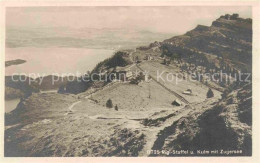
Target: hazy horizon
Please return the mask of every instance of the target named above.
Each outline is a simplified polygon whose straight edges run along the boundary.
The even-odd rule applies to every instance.
[[[252,18],[251,7],[232,6],[206,7],[193,7],[195,6],[187,7],[178,6],[166,7],[134,7],[136,6],[128,7],[112,7],[108,6],[104,7],[100,6],[98,7],[8,7],[6,11],[6,27],[9,28],[62,28],[83,28],[106,29],[117,29],[147,31],[158,33],[163,33],[182,34],[196,27],[198,24],[210,26],[213,21],[222,15],[227,14],[237,13],[244,18]]]

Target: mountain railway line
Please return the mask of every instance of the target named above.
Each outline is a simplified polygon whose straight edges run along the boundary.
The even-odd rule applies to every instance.
[[[183,97],[176,92],[168,88],[164,85],[156,80],[155,78],[150,75],[151,79],[161,86],[169,92],[175,96],[184,103],[188,105],[190,104],[189,101],[188,101]],[[145,71],[141,68],[141,67],[136,64],[136,67],[143,72]]]

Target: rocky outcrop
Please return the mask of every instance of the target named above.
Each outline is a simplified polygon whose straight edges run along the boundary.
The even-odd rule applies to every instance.
[[[17,90],[15,92],[13,91],[9,92],[11,91],[6,92],[6,98],[14,96],[17,96],[17,91],[22,92],[22,97],[28,97],[33,93],[39,92],[39,89],[33,85],[29,83],[30,79],[32,81],[33,79],[26,76],[20,75],[16,75],[12,76],[5,76],[5,86],[7,91],[9,87],[10,88],[13,90]]]
[[[176,151],[184,150],[193,151],[194,154],[189,153],[179,155],[215,155],[243,155],[248,156],[252,155],[252,91],[251,84],[248,84],[234,90],[227,94],[227,98],[222,99],[220,102],[214,104],[214,106],[202,109],[198,109],[187,116],[182,118],[160,132],[157,140],[154,144],[153,149],[169,151],[177,150]],[[198,153],[198,151],[205,151],[203,150],[211,152],[210,154],[204,153]],[[218,152],[212,154],[213,150]],[[176,154],[170,154],[171,156]]]
[[[5,99],[12,99],[20,97],[26,98],[32,95],[32,93],[37,93],[41,90],[45,91],[46,90],[58,90],[59,87],[66,84],[69,80],[77,78],[72,76],[61,77],[53,75],[50,75],[34,79],[27,76],[21,75],[14,75],[12,76],[5,76]]]
[[[129,55],[129,53],[122,51],[118,51],[111,57],[97,64],[96,66],[90,73],[85,76],[78,77],[78,79],[77,80],[68,82],[64,84],[59,87],[59,93],[69,93],[76,94],[81,93],[92,87],[101,87],[111,82],[108,78],[109,74],[113,71],[114,71],[116,67],[123,67],[130,64],[131,62]],[[102,72],[107,74],[107,78],[101,76]],[[101,78],[102,80],[99,79]]]
[[[103,88],[107,83],[95,82],[84,83],[84,75],[81,81],[68,82],[60,87],[59,92],[65,94],[49,93],[32,93],[27,99],[22,99],[17,108],[5,116],[5,156],[139,156],[143,156],[145,150],[164,151],[182,151],[178,156],[210,155],[208,153],[199,151],[209,151],[211,156],[217,155],[226,156],[250,156],[252,152],[252,84],[238,83],[229,84],[230,88],[224,92],[221,100],[219,92],[214,93],[214,97],[208,98],[199,95],[209,88],[198,82],[177,85],[180,89],[170,83],[146,82],[137,85],[122,83],[103,89],[99,92],[92,90],[95,94],[85,92],[88,88],[97,87]],[[199,25],[193,30],[181,36],[177,36],[160,43],[155,42],[146,47],[135,50],[142,55],[146,54],[141,51],[159,47],[161,52],[169,58],[173,56],[190,57],[197,57],[199,61],[203,61],[204,66],[222,62],[230,63],[230,67],[242,70],[250,70],[252,54],[252,42],[250,34],[252,23],[249,19],[243,19],[235,15],[225,15],[216,20],[210,27]],[[131,63],[132,53],[118,52],[116,55],[98,64],[91,73],[111,72],[118,66],[123,67]],[[198,95],[194,96],[185,96],[186,105],[180,108],[172,108],[172,102],[179,94],[174,91],[182,92],[187,86],[196,87]],[[157,69],[180,72],[181,68],[170,65],[162,65],[157,59],[152,62],[141,62],[136,67],[140,69],[141,65],[152,71]],[[107,109],[104,104],[110,97],[120,110]],[[76,93],[84,92],[78,95],[72,95],[66,93]],[[20,89],[28,86],[18,84]],[[195,153],[185,153],[186,149]],[[176,156],[173,152],[166,156]],[[204,58],[212,59],[210,63]],[[164,154],[156,154],[156,156],[165,156]],[[8,85],[14,89],[17,83],[13,86]]]
[[[18,98],[24,97],[24,94],[21,90],[9,87],[5,87],[5,100],[10,100]]]
[[[224,59],[231,67],[244,71],[251,72],[252,58],[252,19],[246,19],[240,18],[235,13],[234,15],[222,16],[213,22],[211,26],[207,27],[208,26],[199,25],[194,29],[181,36],[176,36],[166,40],[162,42],[162,47],[166,47],[169,52],[165,55],[178,54],[184,58],[186,58],[194,54],[193,57],[204,55],[208,56],[209,55],[217,57],[220,59]],[[211,58],[212,62],[217,62]]]

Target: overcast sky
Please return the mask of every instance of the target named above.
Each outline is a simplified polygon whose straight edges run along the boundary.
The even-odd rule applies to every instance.
[[[209,7],[182,7],[177,7],[37,7],[7,8],[6,15],[6,23],[7,27],[21,27],[25,28],[32,27],[56,27],[85,28],[118,28],[129,29],[146,30],[156,32],[170,33],[181,34],[194,28],[198,24],[207,25],[211,25],[212,21],[216,19],[221,15],[228,14],[237,13],[244,18],[251,18],[251,7]]]

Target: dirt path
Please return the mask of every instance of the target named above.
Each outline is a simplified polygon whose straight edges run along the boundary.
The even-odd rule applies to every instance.
[[[160,124],[156,126],[146,126],[139,122],[145,118],[141,118],[137,116],[124,116],[125,112],[117,112],[117,114],[109,115],[103,113],[90,116],[86,116],[90,119],[95,120],[100,120],[100,122],[108,120],[119,120],[125,124],[119,126],[122,128],[136,129],[139,130],[145,135],[145,142],[144,146],[138,155],[141,156],[148,156],[150,155],[149,151],[152,150],[153,147],[156,141],[156,140],[160,138],[160,135],[158,135],[161,131],[170,126],[181,118],[188,115],[194,109],[186,99],[177,93],[163,85],[163,84],[159,82],[154,78],[152,76],[152,79],[166,90],[175,96],[179,99],[186,105],[182,107],[181,106],[178,110],[174,110],[167,112],[167,115],[163,114],[160,115],[155,117],[151,117],[147,114],[146,118],[151,119],[158,119],[158,120],[163,118],[164,120],[159,122]],[[100,90],[97,90],[97,91],[90,94],[86,96],[82,99],[79,101],[75,102],[69,106],[69,110],[70,112],[74,112],[75,107],[78,107],[82,101],[88,100],[92,102],[89,98],[94,94],[100,91]],[[133,64],[129,67],[138,66],[136,67],[142,71],[144,70],[136,64]],[[114,86],[115,82],[113,84],[105,86],[105,87],[101,89],[102,90],[103,90],[111,86]]]
[[[179,113],[175,116],[171,117],[164,122],[161,126],[157,127],[150,127],[144,128],[144,130],[143,131],[146,136],[146,143],[143,148],[139,153],[140,156],[149,156],[149,151],[153,149],[152,148],[155,142],[158,138],[159,137],[158,133],[162,130],[171,125],[176,121],[185,116],[189,114],[192,110],[192,108],[188,106],[184,106],[186,107],[180,108],[181,112]]]
[[[68,109],[70,112],[74,112],[73,107],[82,102],[83,101],[79,101],[72,103],[68,108]]]

